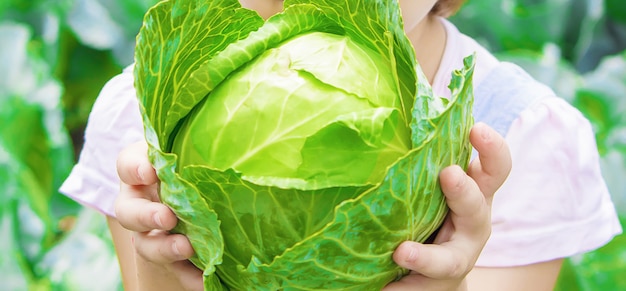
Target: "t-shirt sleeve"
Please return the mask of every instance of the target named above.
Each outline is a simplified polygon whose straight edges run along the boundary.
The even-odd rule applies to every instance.
[[[142,122],[135,91],[133,84],[133,78],[132,67],[128,67],[119,75],[114,77],[104,86],[95,102],[89,117],[85,132],[84,143],[77,163],[73,168],[69,176],[61,186],[60,192],[86,206],[91,207],[107,215],[115,217],[114,202],[119,192],[119,180],[116,169],[116,161],[119,152],[128,145],[144,139]]]
[[[506,136],[511,152],[513,164],[509,178],[494,196],[492,215],[492,234],[477,262],[476,266],[495,267],[525,265],[566,257],[598,248],[612,239],[621,229],[614,206],[601,173],[599,158],[591,125],[578,111],[560,98],[543,98],[524,110],[511,125]]]

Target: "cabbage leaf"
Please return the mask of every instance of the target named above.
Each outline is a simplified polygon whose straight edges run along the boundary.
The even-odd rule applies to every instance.
[[[180,220],[176,230],[188,236],[196,252],[193,262],[204,271],[206,290],[351,290],[378,289],[407,273],[392,261],[392,252],[404,240],[424,241],[439,227],[448,211],[438,181],[438,175],[443,167],[453,164],[467,166],[471,152],[468,137],[472,122],[472,77],[474,61],[472,55],[465,60],[465,67],[453,73],[450,100],[435,97],[416,60],[413,48],[405,34],[397,1],[389,0],[325,1],[286,0],[283,12],[264,20],[255,12],[242,8],[237,1],[166,0],[156,5],[147,13],[137,41],[135,72],[135,85],[140,102],[150,157],[161,180],[161,200],[172,208]]]

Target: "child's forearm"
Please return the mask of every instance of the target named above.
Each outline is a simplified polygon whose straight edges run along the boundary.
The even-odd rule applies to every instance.
[[[490,268],[476,267],[470,272],[466,279],[468,287],[467,290],[472,291],[478,290],[483,291],[501,290],[514,291],[524,291],[528,290],[545,291],[549,291],[553,290],[560,271],[563,259],[557,259],[555,260],[522,266]]]
[[[161,265],[146,261],[144,258],[136,254],[131,241],[131,232],[121,226],[115,218],[107,217],[107,220],[113,239],[120,266],[124,291],[131,291],[148,290],[152,291],[167,290],[185,290],[173,273],[166,269],[165,265]]]
[[[137,277],[135,259],[135,253],[132,246],[130,233],[119,224],[115,218],[107,216],[107,221],[112,238],[119,263],[124,290],[129,291],[137,290]]]

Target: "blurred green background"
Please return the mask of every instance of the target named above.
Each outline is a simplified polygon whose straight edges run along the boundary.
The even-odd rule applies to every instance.
[[[91,107],[99,91],[107,80],[132,63],[134,40],[144,13],[156,0],[2,0],[0,6],[0,194],[0,290],[121,290],[119,270],[105,220],[99,213],[79,205],[59,194],[57,189],[68,174],[81,148],[83,131]],[[536,77],[554,88],[558,94],[578,108],[592,121],[602,159],[602,169],[621,217],[622,225],[626,226],[626,2],[622,0],[470,0],[460,12],[452,18],[461,31],[474,37],[503,59],[518,63]],[[599,250],[567,259],[560,278],[557,290],[626,290],[626,235],[621,235]]]

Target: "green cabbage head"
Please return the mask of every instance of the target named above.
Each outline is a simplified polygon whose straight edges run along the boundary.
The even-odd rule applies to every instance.
[[[193,263],[204,271],[205,289],[212,290],[376,290],[407,273],[391,260],[394,249],[405,240],[425,241],[440,225],[448,210],[438,182],[439,170],[451,164],[467,165],[471,152],[468,137],[472,122],[472,86],[473,56],[467,57],[464,68],[453,73],[450,99],[436,98],[415,59],[413,47],[404,33],[397,0],[285,0],[283,12],[264,21],[256,12],[242,8],[237,0],[165,0],[149,10],[137,39],[135,73],[135,85],[140,102],[150,157],[161,180],[161,200],[173,209],[180,219],[175,231],[188,235],[196,252]]]

